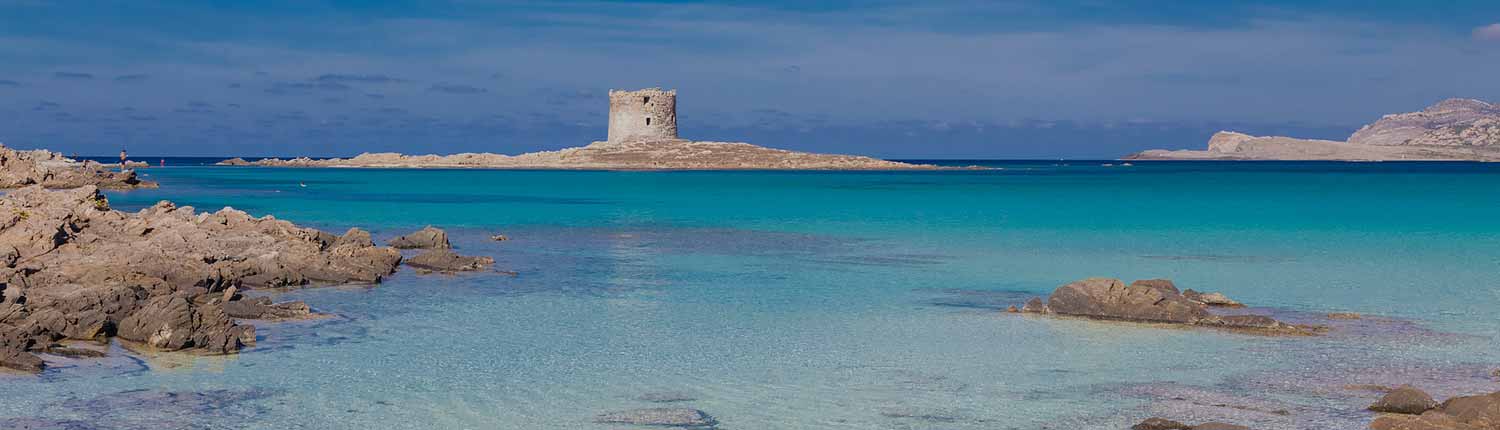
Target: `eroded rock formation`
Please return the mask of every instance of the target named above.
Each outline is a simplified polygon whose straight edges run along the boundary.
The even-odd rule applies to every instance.
[[[1448,99],[1418,112],[1387,115],[1355,132],[1345,141],[1317,140],[1274,136],[1260,137],[1222,130],[1211,137],[1207,150],[1149,150],[1130,155],[1126,159],[1239,160],[1459,160],[1500,161],[1500,106],[1473,99]]]
[[[42,350],[62,339],[94,340],[114,335],[159,350],[195,350],[210,353],[231,353],[254,342],[254,328],[234,321],[234,317],[273,319],[305,315],[305,304],[273,304],[263,299],[248,299],[236,293],[241,288],[301,286],[316,283],[372,283],[393,272],[402,258],[396,249],[374,246],[368,233],[354,228],[339,237],[268,216],[259,218],[228,208],[209,214],[163,202],[133,214],[113,210],[94,185],[56,192],[33,186],[11,192],[0,200],[0,358],[9,367],[35,371],[25,361],[26,351]]]
[[[32,150],[28,151],[16,150],[0,145],[0,188],[7,189],[36,185],[54,189],[73,188],[89,185],[110,189],[149,188],[156,188],[156,183],[138,180],[133,169],[122,172],[109,170],[99,163],[91,161],[80,162],[64,157],[60,154],[44,150]]]
[[[1033,298],[1017,311],[1027,313],[1037,313],[1107,320],[1187,325],[1227,329],[1263,334],[1286,335],[1309,335],[1318,333],[1320,328],[1283,323],[1269,317],[1254,315],[1217,315],[1211,312],[1209,303],[1183,295],[1171,281],[1162,279],[1136,281],[1127,286],[1122,280],[1107,278],[1089,278],[1064,285],[1056,289],[1044,302],[1039,298]]]
[[[412,233],[395,238],[387,242],[388,245],[400,249],[442,249],[451,248],[446,231],[429,226],[422,229]]]
[[[1370,425],[1371,430],[1491,430],[1500,429],[1500,391],[1488,394],[1450,398],[1434,408],[1427,409],[1415,414],[1409,413],[1414,410],[1403,411],[1408,413],[1389,413],[1378,416]]]

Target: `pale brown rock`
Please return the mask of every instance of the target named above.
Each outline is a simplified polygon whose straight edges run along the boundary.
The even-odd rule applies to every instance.
[[[1143,420],[1142,422],[1132,426],[1130,430],[1189,430],[1193,427],[1182,423],[1157,417],[1154,417]]]
[[[1357,320],[1362,318],[1362,314],[1351,312],[1336,312],[1327,314],[1327,317],[1331,319],[1352,320]]]
[[[483,270],[495,262],[492,257],[479,257],[463,256],[447,249],[437,249],[425,251],[407,260],[406,264],[417,269],[445,273]]]
[[[1500,429],[1500,391],[1491,394],[1457,397],[1449,399],[1438,406],[1419,415],[1397,414],[1382,414],[1370,423],[1371,430],[1493,430]]]
[[[52,189],[73,188],[89,185],[113,189],[148,188],[156,188],[156,183],[139,180],[133,170],[127,170],[123,172],[109,170],[99,163],[91,161],[80,162],[46,150],[32,150],[28,151],[16,150],[0,145],[0,188],[8,189],[37,185]]]
[[[422,229],[415,232],[392,239],[386,244],[399,249],[441,249],[452,248],[446,232],[428,225]]]
[[[305,316],[310,311],[300,302],[274,304],[260,300],[236,300],[241,289],[255,287],[292,287],[318,283],[376,282],[396,269],[401,257],[395,248],[373,246],[368,233],[354,228],[341,237],[267,217],[256,218],[229,208],[213,213],[197,213],[190,207],[177,207],[166,201],[132,214],[114,211],[96,187],[90,185],[68,190],[48,191],[37,185],[14,191],[0,198],[0,257],[0,331],[0,348],[26,352],[46,349],[59,339],[97,339],[114,335],[160,351],[189,349],[212,353],[231,353],[254,342],[254,327],[235,322],[225,307],[246,318],[275,319]]]
[[[1215,315],[1209,311],[1210,306],[1200,299],[1202,295],[1192,290],[1177,294],[1175,285],[1167,280],[1136,281],[1128,286],[1118,279],[1104,278],[1090,278],[1058,287],[1044,303],[1038,298],[1031,299],[1021,308],[1021,312],[1052,314],[1096,319],[1200,326],[1271,335],[1310,335],[1320,333],[1322,328],[1288,324],[1261,315]],[[1190,294],[1201,300],[1189,299]]]

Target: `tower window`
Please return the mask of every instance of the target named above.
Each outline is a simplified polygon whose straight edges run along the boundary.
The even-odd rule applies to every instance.
[[[643,96],[643,104],[648,104],[650,100],[650,98],[649,96],[645,96],[644,98]]]
[[[651,117],[650,119],[649,117],[645,119],[647,125],[649,126],[651,123]]]

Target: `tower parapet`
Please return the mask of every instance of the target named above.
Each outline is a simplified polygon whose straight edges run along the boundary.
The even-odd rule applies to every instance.
[[[657,88],[649,88],[634,91],[616,90],[609,90],[610,108],[607,139],[611,142],[654,140],[678,140],[676,114],[676,91]]]

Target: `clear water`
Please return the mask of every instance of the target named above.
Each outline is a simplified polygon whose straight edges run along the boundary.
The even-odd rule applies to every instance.
[[[260,325],[260,345],[233,357],[135,356],[118,350],[110,360],[51,359],[54,368],[42,376],[0,376],[0,416],[82,420],[105,428],[610,429],[623,427],[591,423],[597,413],[656,406],[690,406],[716,416],[722,429],[1118,429],[1151,415],[1194,421],[1222,419],[1269,429],[1363,429],[1375,394],[1343,388],[1349,384],[1417,384],[1441,396],[1500,389],[1488,372],[1500,366],[1500,166],[1477,164],[1368,163],[1138,163],[1128,167],[1076,162],[987,162],[1002,170],[937,172],[600,172],[172,167],[146,170],[161,189],[110,193],[113,205],[129,211],[164,199],[209,210],[230,206],[335,231],[358,225],[385,239],[426,224],[447,228],[462,253],[492,256],[517,275],[420,276],[405,270],[375,288],[321,288],[275,294],[279,300],[304,300],[334,319]],[[1285,319],[1331,324],[1335,331],[1318,338],[1284,338],[1009,315],[999,309],[1086,276],[1175,279],[1180,287],[1219,291]],[[663,405],[637,399],[661,391],[696,399]],[[1377,318],[1328,322],[1321,314],[1348,310]]]

